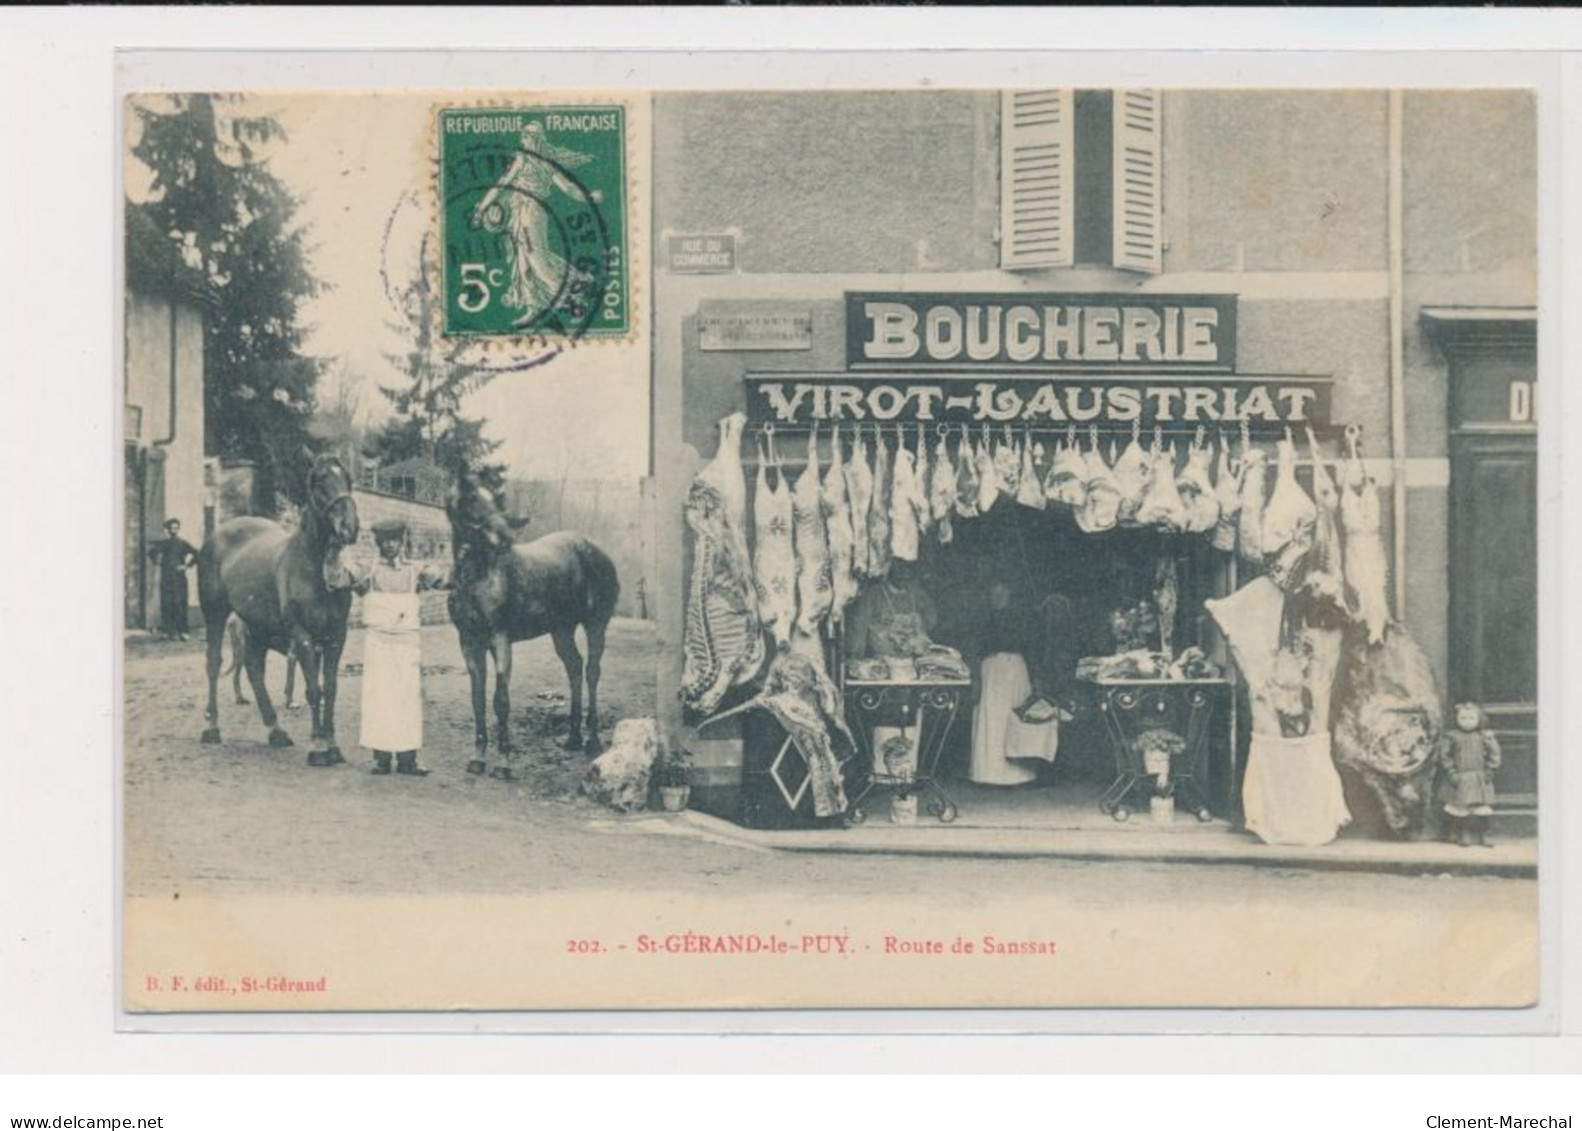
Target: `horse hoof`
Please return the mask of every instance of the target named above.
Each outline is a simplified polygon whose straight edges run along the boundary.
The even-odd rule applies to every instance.
[[[203,730],[200,740],[202,744],[209,745],[217,745],[221,743],[221,732],[216,726]]]
[[[331,746],[323,752],[325,756],[326,760],[325,764],[330,766],[342,764],[346,761],[339,747],[335,746]]]
[[[587,741],[584,747],[584,752],[590,756],[596,756],[603,752],[603,745],[597,737],[590,737]]]
[[[473,775],[483,775],[487,773],[488,768],[486,762],[481,759],[473,759],[468,762],[466,768],[466,772]]]
[[[239,695],[235,700],[236,705],[241,706],[246,706],[250,705],[250,700]]]
[[[489,771],[489,776],[495,780],[506,781],[511,781],[515,780],[515,772],[510,766],[496,766]]]
[[[308,753],[307,758],[307,764],[312,767],[327,767],[333,764],[329,758],[327,751],[313,750]]]
[[[572,734],[561,744],[563,749],[570,751],[581,751],[584,747],[583,739],[580,734]]]
[[[276,729],[270,732],[268,739],[268,743],[271,747],[282,748],[293,747],[294,743],[288,734],[282,730]]]

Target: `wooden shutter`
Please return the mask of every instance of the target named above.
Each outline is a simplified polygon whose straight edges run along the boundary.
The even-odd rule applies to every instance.
[[[1114,119],[1113,171],[1114,181],[1114,221],[1113,266],[1155,274],[1162,272],[1160,98],[1154,89],[1115,90],[1113,109]]]
[[[1073,97],[1070,89],[1007,91],[1002,95],[1001,230],[1001,266],[1008,269],[1067,267],[1073,264]]]

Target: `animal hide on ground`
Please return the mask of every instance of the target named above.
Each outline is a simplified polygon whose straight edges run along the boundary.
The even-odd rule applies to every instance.
[[[651,771],[659,751],[658,728],[654,719],[622,719],[616,724],[608,749],[591,763],[580,785],[580,792],[598,803],[607,805],[622,813],[646,808]]]

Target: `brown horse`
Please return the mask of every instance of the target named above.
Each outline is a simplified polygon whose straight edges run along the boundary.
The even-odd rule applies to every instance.
[[[313,747],[307,763],[326,767],[344,761],[335,740],[334,714],[339,662],[345,641],[352,594],[345,582],[338,551],[357,540],[359,525],[349,475],[338,459],[317,457],[308,476],[308,502],[299,527],[293,532],[270,520],[245,516],[220,524],[199,553],[199,602],[206,622],[208,696],[202,742],[220,743],[216,691],[227,619],[233,611],[247,626],[247,644],[243,661],[271,746],[292,746],[291,738],[281,729],[264,681],[265,659],[269,650],[294,655],[302,669],[313,720]]]
[[[466,767],[471,774],[487,772],[486,687],[489,655],[494,659],[496,679],[494,697],[497,746],[507,763],[492,770],[492,777],[511,778],[509,729],[511,653],[513,643],[549,634],[570,682],[570,732],[566,745],[569,750],[583,748],[581,709],[584,673],[588,686],[587,751],[599,752],[597,694],[606,633],[619,593],[618,574],[611,559],[589,539],[571,532],[556,533],[516,546],[515,524],[503,514],[493,490],[473,470],[460,469],[447,498],[455,562],[449,608],[470,678],[475,725],[476,756]],[[579,624],[585,633],[588,655],[585,666],[574,634]]]

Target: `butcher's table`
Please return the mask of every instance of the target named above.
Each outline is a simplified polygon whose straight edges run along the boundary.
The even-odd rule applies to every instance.
[[[957,806],[937,781],[938,765],[965,694],[972,685],[970,680],[864,680],[848,678],[844,686],[845,709],[857,746],[856,763],[863,777],[847,808],[847,818],[853,823],[861,823],[866,817],[861,803],[877,788],[887,788],[903,794],[915,791],[932,796],[926,812],[944,822],[953,822],[958,814]],[[916,769],[904,775],[887,772],[882,754],[875,749],[875,731],[882,727],[893,727],[910,736],[916,727]]]
[[[1228,697],[1230,685],[1226,679],[1099,679],[1086,681],[1096,689],[1118,775],[1100,797],[1100,810],[1120,821],[1127,820],[1134,809],[1148,807],[1147,796],[1152,796],[1155,777],[1148,772],[1137,740],[1151,730],[1166,730],[1184,740],[1183,752],[1169,760],[1169,780],[1179,805],[1205,822],[1213,818],[1205,796],[1211,722]],[[1139,805],[1136,794],[1145,797]]]

